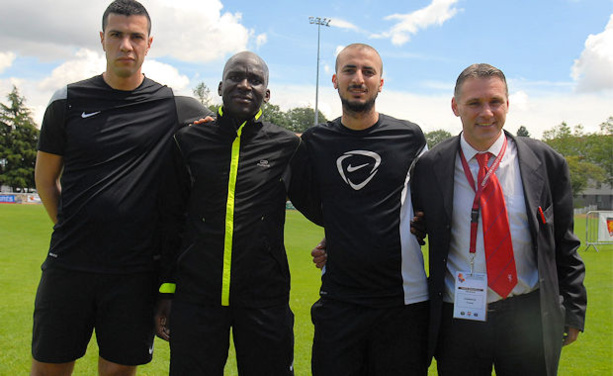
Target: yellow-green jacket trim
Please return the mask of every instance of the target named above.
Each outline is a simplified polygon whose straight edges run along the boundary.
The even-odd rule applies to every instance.
[[[222,306],[229,306],[232,262],[232,253],[234,221],[234,214],[235,194],[239,160],[240,156],[241,136],[243,128],[248,121],[244,121],[237,130],[237,136],[233,142],[231,160],[228,183],[228,193],[226,207],[225,230],[224,246],[223,265],[222,283],[221,302]],[[254,118],[257,120],[261,116],[262,112],[260,109]],[[223,116],[223,111],[220,107],[219,114]]]
[[[176,290],[176,284],[174,283],[162,283],[159,289],[160,294],[161,293],[174,294]]]

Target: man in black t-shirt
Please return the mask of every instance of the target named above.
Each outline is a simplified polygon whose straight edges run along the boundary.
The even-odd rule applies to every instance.
[[[323,270],[319,301],[315,303],[311,311],[315,328],[312,363],[312,375],[426,375],[428,366],[427,349],[428,290],[421,251],[417,239],[409,233],[409,222],[413,215],[408,184],[410,167],[416,158],[426,147],[425,136],[416,124],[378,113],[375,109],[376,98],[383,86],[381,58],[375,49],[365,44],[351,44],[338,53],[333,83],[341,99],[343,110],[341,118],[308,129],[302,136],[304,146],[292,162],[292,181],[290,187],[291,202],[308,218],[325,227],[327,262]]]
[[[151,21],[145,7],[133,0],[117,0],[110,4],[102,18],[101,43],[106,54],[107,66],[103,74],[67,86],[55,93],[44,116],[38,150],[35,173],[37,189],[45,208],[55,225],[36,298],[32,347],[32,375],[71,375],[76,360],[84,355],[94,328],[99,346],[99,375],[134,375],[137,365],[150,362],[153,350],[153,310],[157,280],[153,233],[157,222],[156,205],[160,172],[170,150],[170,139],[178,128],[211,113],[194,99],[175,97],[171,89],[144,77],[140,69],[152,42],[150,34]]]

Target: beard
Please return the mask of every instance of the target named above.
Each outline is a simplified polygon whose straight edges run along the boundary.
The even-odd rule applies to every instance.
[[[341,96],[340,97],[343,108],[347,111],[355,113],[362,113],[370,111],[374,107],[375,103],[378,93],[376,93],[373,97],[368,99],[366,102],[353,102]]]

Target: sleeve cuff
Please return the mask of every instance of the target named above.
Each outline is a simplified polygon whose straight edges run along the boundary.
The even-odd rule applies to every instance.
[[[176,284],[174,283],[162,283],[159,289],[159,293],[164,294],[174,294],[176,290]]]

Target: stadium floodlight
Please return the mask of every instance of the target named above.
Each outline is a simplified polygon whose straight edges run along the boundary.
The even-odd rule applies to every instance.
[[[309,23],[317,25],[318,32],[317,45],[317,55],[316,78],[316,91],[315,106],[315,110],[314,125],[318,124],[318,98],[319,76],[320,54],[320,27],[323,26],[330,27],[331,18],[309,17]]]

